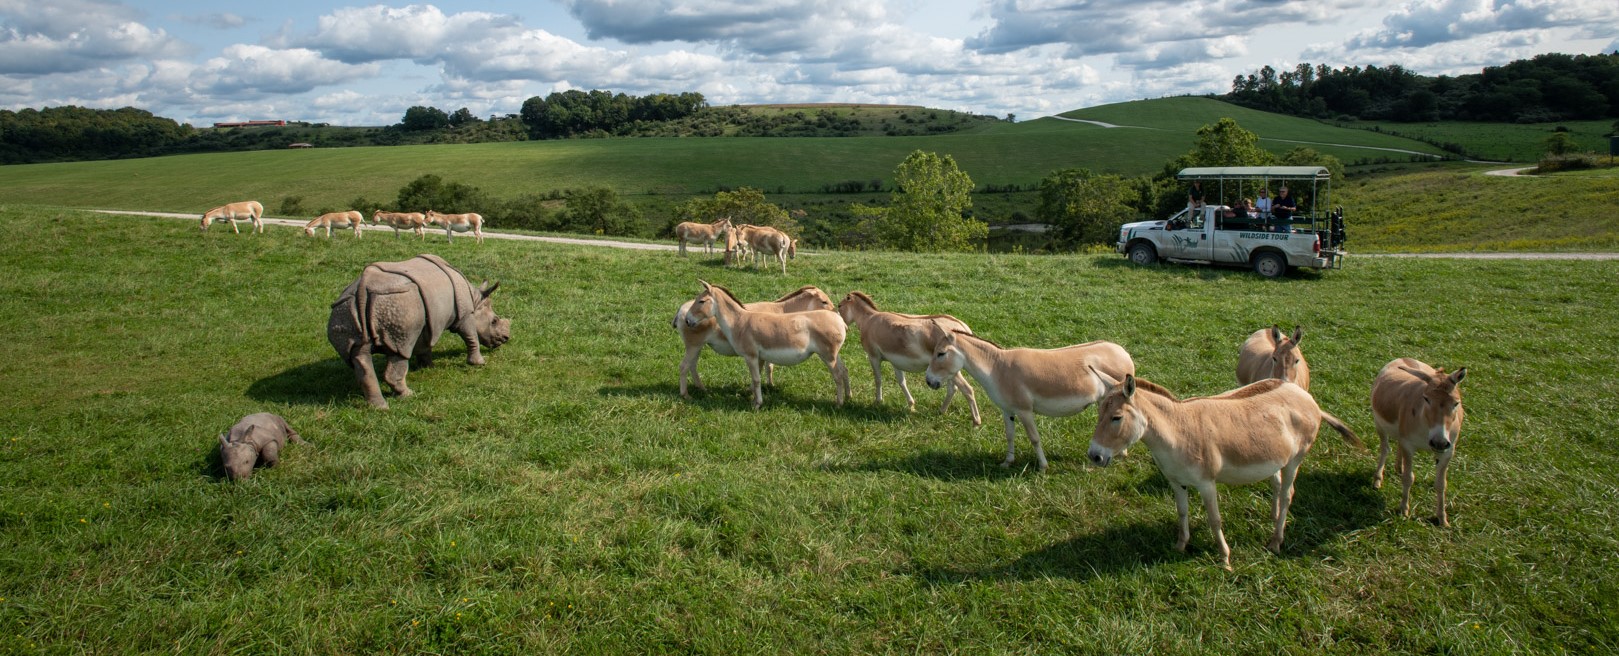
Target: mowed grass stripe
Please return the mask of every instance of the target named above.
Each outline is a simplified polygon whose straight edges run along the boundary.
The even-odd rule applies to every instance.
[[[1615,645],[1613,472],[1615,320],[1591,309],[1615,306],[1617,263],[1355,260],[1345,270],[1266,281],[1243,272],[1182,267],[1134,268],[1116,256],[937,256],[855,253],[795,260],[788,276],[722,269],[714,258],[493,241],[311,240],[285,228],[254,236],[46,209],[2,207],[0,226],[30,237],[0,245],[0,312],[9,348],[0,371],[0,598],[0,643],[8,651],[556,652],[561,651],[1073,651],[1203,653],[1214,651],[1603,652]],[[773,298],[802,284],[869,291],[885,309],[956,314],[1002,345],[1047,347],[1105,338],[1129,348],[1144,376],[1186,396],[1230,389],[1237,345],[1257,325],[1303,323],[1319,402],[1374,441],[1365,399],[1372,375],[1397,354],[1468,369],[1468,423],[1451,474],[1452,530],[1391,516],[1398,489],[1370,489],[1374,456],[1323,434],[1301,475],[1284,555],[1267,554],[1269,491],[1262,485],[1222,491],[1235,574],[1219,571],[1199,509],[1189,555],[1175,554],[1173,498],[1144,449],[1102,471],[1082,461],[1095,413],[1040,421],[1053,469],[1043,476],[1021,468],[999,468],[1000,427],[969,428],[965,407],[937,416],[940,393],[915,384],[919,412],[906,413],[896,394],[878,408],[856,338],[847,344],[855,401],[834,408],[829,375],[817,364],[781,369],[761,411],[751,411],[741,361],[704,355],[705,393],[683,402],[674,393],[680,345],[668,322],[702,277],[750,298]],[[514,321],[514,339],[473,370],[453,335],[439,343],[436,366],[410,374],[417,396],[371,412],[323,336],[329,303],[368,261],[405,259],[426,247],[478,279],[501,279],[495,308]],[[290,446],[281,465],[237,486],[221,482],[213,465],[214,434],[251,411],[277,411],[315,445]],[[1431,461],[1419,457],[1415,510],[1431,514]]]

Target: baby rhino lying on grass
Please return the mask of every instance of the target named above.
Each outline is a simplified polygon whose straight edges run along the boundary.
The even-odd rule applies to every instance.
[[[295,442],[308,444],[296,431],[290,428],[282,417],[269,413],[257,413],[244,417],[227,432],[219,435],[222,462],[229,478],[234,481],[250,477],[258,461],[262,460],[266,466],[273,466],[279,461],[279,453],[288,438]]]

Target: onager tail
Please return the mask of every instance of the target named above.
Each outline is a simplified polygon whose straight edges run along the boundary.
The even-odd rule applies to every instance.
[[[1321,414],[1324,421],[1330,426],[1344,437],[1346,441],[1355,446],[1362,449],[1366,448],[1364,444],[1349,427],[1347,424],[1332,414],[1322,411]]]

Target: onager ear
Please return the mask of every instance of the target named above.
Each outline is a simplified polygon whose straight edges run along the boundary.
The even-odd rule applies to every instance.
[[[1283,335],[1278,326],[1274,323],[1269,334],[1273,346],[1280,344],[1283,338]]]
[[[1109,394],[1119,385],[1119,381],[1116,380],[1098,370],[1092,365],[1087,365],[1087,367],[1102,386],[1103,390],[1103,396]]]
[[[1467,369],[1466,367],[1462,367],[1450,375],[1449,379],[1452,385],[1459,384],[1465,378]]]
[[[1136,391],[1136,381],[1133,374],[1127,374],[1124,381],[1124,388],[1123,395],[1125,400],[1128,401],[1132,399]]]
[[[1291,337],[1292,342],[1296,344],[1300,341],[1303,335],[1302,326],[1300,325],[1295,327],[1295,331]]]

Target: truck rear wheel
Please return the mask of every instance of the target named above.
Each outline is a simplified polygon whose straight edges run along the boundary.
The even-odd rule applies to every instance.
[[[1267,278],[1274,278],[1284,275],[1287,270],[1286,260],[1279,254],[1272,252],[1265,252],[1255,255],[1252,263],[1255,272]]]
[[[1159,260],[1155,250],[1152,245],[1143,242],[1132,245],[1128,252],[1128,256],[1131,262],[1138,265],[1145,266],[1154,264]]]

